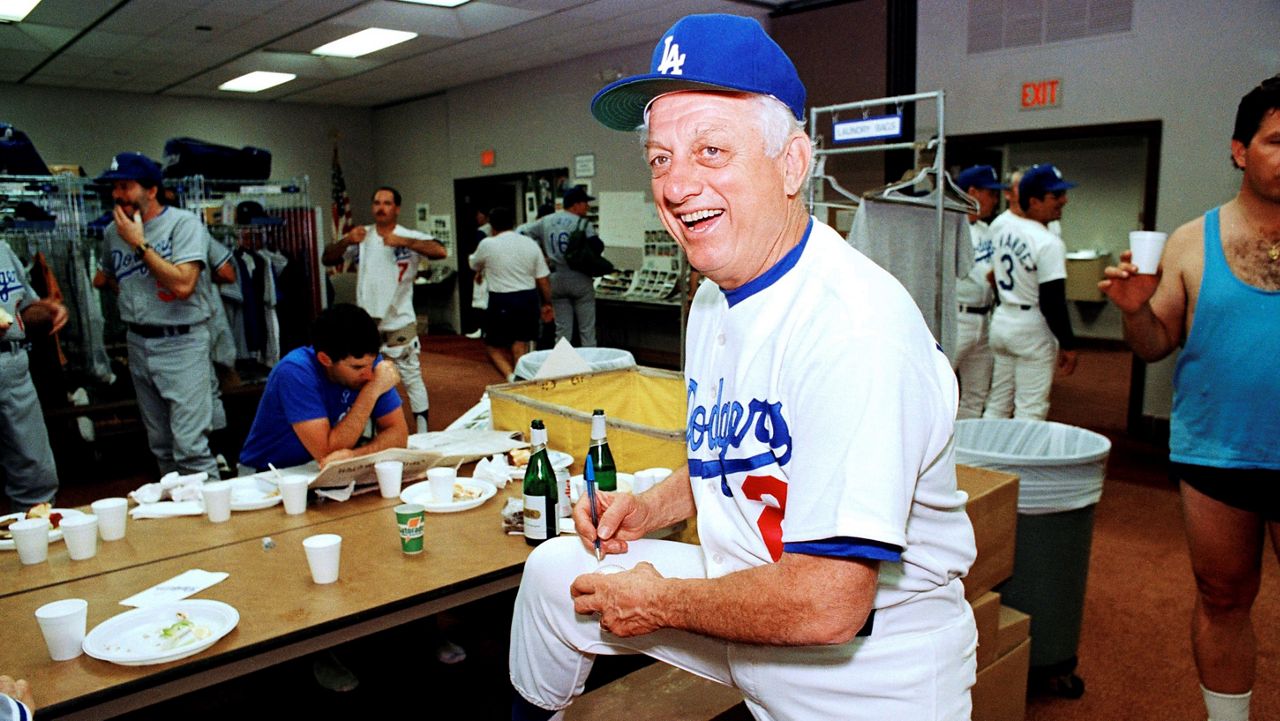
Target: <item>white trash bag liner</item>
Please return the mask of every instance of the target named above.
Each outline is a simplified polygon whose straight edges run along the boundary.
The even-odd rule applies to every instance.
[[[634,356],[629,352],[621,349],[611,348],[584,347],[572,349],[587,362],[593,372],[599,372],[623,369],[636,366]],[[514,374],[517,379],[526,380],[534,378],[553,349],[530,352],[521,357],[514,368]]]
[[[956,421],[956,463],[1019,474],[1020,478],[1018,513],[1032,515],[1069,511],[1095,505],[1101,498],[1106,462],[1111,446],[1109,439],[1097,433],[1061,423],[1019,419],[968,419]]]

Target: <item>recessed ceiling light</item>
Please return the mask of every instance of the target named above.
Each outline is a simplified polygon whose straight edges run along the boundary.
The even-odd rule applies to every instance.
[[[13,22],[20,22],[39,4],[40,0],[0,0],[0,21]]]
[[[312,54],[337,57],[356,58],[407,41],[417,36],[417,33],[377,28],[368,28],[323,45],[312,50]]]
[[[296,74],[262,71],[254,71],[225,82],[217,87],[221,90],[239,92],[258,92],[290,81],[296,78]]]
[[[458,7],[470,1],[471,0],[402,0],[400,1],[414,4],[427,5],[448,8]]]

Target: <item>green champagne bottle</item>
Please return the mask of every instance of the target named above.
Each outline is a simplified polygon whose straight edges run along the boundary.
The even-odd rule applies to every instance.
[[[524,532],[526,543],[535,546],[559,534],[557,508],[559,497],[556,477],[547,452],[547,432],[543,423],[539,418],[531,421],[530,437],[533,449],[523,480]]]
[[[590,441],[589,456],[592,460],[598,490],[612,492],[617,490],[617,470],[606,436],[606,418],[603,409],[595,409],[592,418]]]

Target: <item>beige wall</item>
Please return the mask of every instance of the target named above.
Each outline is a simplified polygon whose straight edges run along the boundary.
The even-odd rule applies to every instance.
[[[371,144],[371,111],[363,109],[212,99],[186,98],[8,84],[0,84],[0,119],[26,131],[47,163],[81,165],[91,176],[102,172],[117,151],[139,151],[163,163],[163,144],[170,138],[187,136],[236,147],[251,145],[272,151],[272,178],[310,176],[312,203],[328,207],[333,132],[341,133],[340,150],[345,178],[353,192],[371,182],[374,159],[367,151]],[[356,203],[357,211],[367,214],[366,204]]]
[[[959,134],[1156,120],[1163,122],[1156,229],[1168,232],[1235,195],[1241,179],[1228,160],[1231,127],[1239,98],[1264,78],[1280,71],[1280,17],[1275,0],[1241,0],[1226,4],[1210,0],[1134,0],[1132,32],[1034,47],[967,55],[966,40],[966,4],[952,0],[919,0],[917,83],[921,90],[944,88],[947,92],[946,120],[948,133]],[[1171,406],[1172,358],[1148,368],[1143,412],[1148,416],[1168,417]],[[1017,109],[1021,81],[1061,78],[1064,95],[1061,107],[1031,112]]]

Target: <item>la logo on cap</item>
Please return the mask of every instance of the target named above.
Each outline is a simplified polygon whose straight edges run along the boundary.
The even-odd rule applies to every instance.
[[[669,35],[664,38],[664,48],[662,60],[656,70],[659,74],[682,75],[682,67],[687,56],[679,51],[679,45],[673,42],[673,36]]]
[[[118,171],[119,167],[118,158],[113,157],[110,168],[111,171]]]

